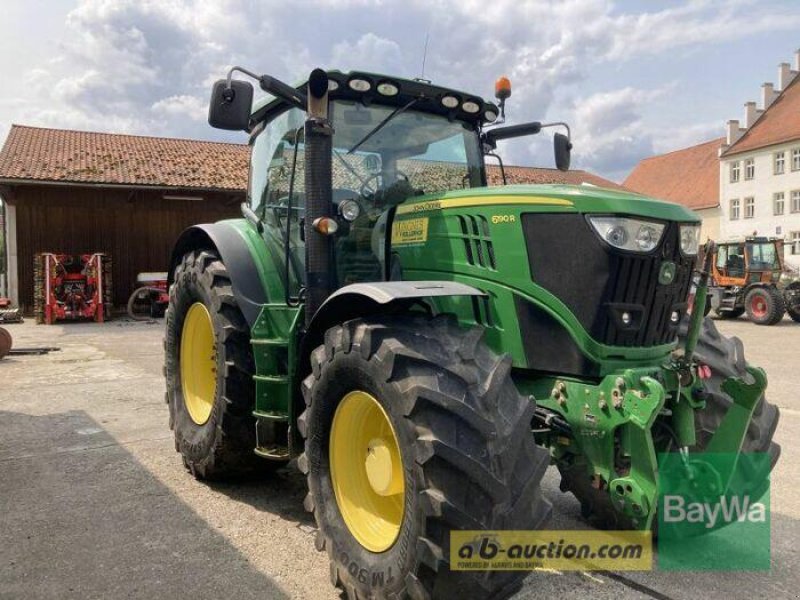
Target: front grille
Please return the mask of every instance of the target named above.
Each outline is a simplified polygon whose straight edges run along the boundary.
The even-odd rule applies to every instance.
[[[601,343],[614,346],[645,347],[673,342],[677,334],[677,323],[671,320],[672,312],[678,311],[679,320],[685,312],[694,259],[682,255],[679,246],[679,227],[677,223],[668,223],[658,249],[648,255],[616,250],[600,240],[582,214],[524,214],[522,218],[532,279],[564,302],[594,339]],[[659,276],[664,262],[675,263],[675,275],[670,283],[659,283]],[[621,319],[623,312],[632,317],[628,325]]]

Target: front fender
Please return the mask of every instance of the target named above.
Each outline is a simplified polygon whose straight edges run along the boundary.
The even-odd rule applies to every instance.
[[[313,349],[322,343],[325,333],[330,327],[351,319],[395,312],[403,312],[416,302],[426,298],[449,296],[485,296],[485,293],[473,287],[461,283],[448,281],[386,281],[382,282],[352,284],[339,289],[326,299],[311,320],[303,340],[301,351],[301,368],[307,368],[307,358]]]

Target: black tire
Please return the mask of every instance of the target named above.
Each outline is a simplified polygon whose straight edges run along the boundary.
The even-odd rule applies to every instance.
[[[734,401],[720,388],[727,377],[747,377],[743,343],[739,338],[722,336],[718,331],[712,319],[705,317],[695,354],[697,359],[711,368],[712,377],[704,381],[707,396],[705,409],[696,412],[696,427],[697,445],[689,450],[702,452]],[[561,490],[573,493],[581,504],[582,515],[595,526],[606,529],[630,529],[635,527],[628,519],[614,508],[608,492],[595,489],[591,484],[591,479],[580,464],[573,469],[560,469],[562,474]],[[772,467],[780,456],[780,446],[772,441],[779,419],[779,409],[762,396],[756,407],[741,450],[746,453],[763,452],[770,454]],[[681,343],[685,337],[687,322],[683,321],[680,335]],[[753,490],[751,496],[759,498],[760,490]],[[738,489],[746,489],[746,484],[739,483]],[[753,478],[760,485],[764,480]],[[740,471],[746,471],[748,466],[744,465]]]
[[[256,446],[255,420],[252,414],[255,401],[255,391],[253,379],[254,363],[250,346],[249,329],[233,295],[227,270],[217,254],[206,250],[187,253],[176,269],[166,316],[165,352],[166,400],[169,406],[170,428],[174,430],[176,450],[182,455],[185,467],[198,479],[217,479],[268,468],[270,462],[259,458],[253,453]],[[182,392],[180,369],[180,353],[181,335],[187,312],[195,302],[203,302],[211,315],[216,346],[217,373],[223,373],[223,377],[217,377],[215,398],[210,417],[203,425],[196,425],[187,411]]]
[[[781,321],[785,313],[785,308],[782,294],[776,287],[771,286],[753,288],[747,294],[745,300],[745,308],[749,319],[753,322],[760,325],[774,325]],[[757,310],[755,305],[763,303],[764,310]]]
[[[518,589],[526,573],[453,571],[449,570],[450,530],[538,529],[550,515],[551,505],[542,497],[540,482],[550,459],[547,451],[535,445],[530,431],[535,404],[518,393],[510,377],[511,357],[495,355],[482,341],[483,329],[461,330],[453,317],[442,317],[406,316],[353,320],[327,331],[325,343],[311,354],[312,370],[302,385],[307,408],[297,423],[305,441],[305,452],[298,464],[307,475],[309,490],[304,506],[314,513],[318,528],[316,548],[329,554],[332,582],[352,598],[436,598],[505,597]],[[386,552],[372,553],[360,545],[346,527],[338,508],[330,479],[328,441],[333,415],[343,395],[354,389],[363,389],[377,398],[389,416],[397,435],[405,469],[405,512],[397,540]]]
[[[720,311],[719,309],[715,309],[714,312],[717,318],[725,320],[735,319],[738,318],[745,313],[745,309],[743,308],[738,308],[728,311]]]
[[[13,340],[11,334],[4,328],[0,327],[0,359],[3,359],[9,353],[12,348],[13,344]]]
[[[793,321],[800,323],[800,281],[795,281],[786,286],[784,293],[784,303],[786,307],[786,312]]]

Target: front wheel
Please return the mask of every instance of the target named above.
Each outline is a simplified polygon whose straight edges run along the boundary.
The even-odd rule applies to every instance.
[[[714,312],[717,318],[724,319],[735,319],[740,317],[745,312],[745,308],[734,308],[736,309],[726,310],[715,309]]]
[[[446,317],[403,316],[350,321],[327,331],[325,344],[311,353],[312,372],[302,384],[306,407],[297,424],[306,444],[298,465],[307,475],[309,493],[304,504],[314,515],[319,528],[316,548],[328,551],[332,581],[352,599],[382,597],[482,597],[511,595],[520,585],[525,573],[450,571],[449,564],[451,530],[538,529],[549,515],[550,505],[541,495],[540,482],[549,461],[548,451],[535,446],[531,431],[534,403],[519,395],[510,377],[510,358],[497,356],[482,343],[482,329],[462,330],[454,319]]]

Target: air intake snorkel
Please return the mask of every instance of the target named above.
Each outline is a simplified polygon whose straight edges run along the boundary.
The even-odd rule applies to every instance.
[[[304,130],[305,150],[305,190],[306,206],[304,228],[306,259],[306,293],[305,320],[308,325],[316,312],[331,292],[333,287],[332,272],[332,239],[315,226],[319,219],[333,218],[332,195],[332,142],[333,130],[328,119],[328,75],[321,69],[315,69],[310,75],[308,83],[307,108],[307,117]]]

